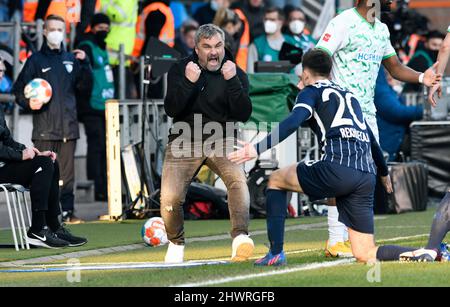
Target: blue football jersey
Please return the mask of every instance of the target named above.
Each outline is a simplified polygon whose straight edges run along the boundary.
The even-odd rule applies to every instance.
[[[294,112],[296,108],[305,108],[310,115],[307,119],[310,126],[317,136],[323,150],[322,160],[350,167],[365,172],[376,173],[376,168],[372,157],[371,146],[371,133],[368,126],[365,121],[359,102],[352,93],[329,80],[322,80],[306,87],[298,94],[293,110]]]

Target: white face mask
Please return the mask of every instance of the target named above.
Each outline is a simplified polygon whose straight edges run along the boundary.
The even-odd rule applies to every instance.
[[[302,33],[305,27],[305,23],[302,21],[299,20],[295,20],[289,23],[289,27],[290,31],[294,34],[298,34]]]
[[[217,11],[219,7],[218,3],[217,2],[213,0],[212,2],[211,0],[210,6],[211,4],[211,9],[215,11]]]
[[[268,34],[273,34],[277,31],[278,27],[276,22],[270,20],[266,20],[264,24],[265,33]]]
[[[46,37],[48,42],[52,45],[57,46],[59,46],[63,40],[64,38],[64,36],[63,32],[57,31],[50,31],[52,32],[48,32]]]

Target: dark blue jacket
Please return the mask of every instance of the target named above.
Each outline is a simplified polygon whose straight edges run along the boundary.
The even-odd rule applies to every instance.
[[[76,99],[75,95],[76,91],[90,91],[92,84],[92,73],[88,59],[81,61],[77,60],[73,53],[65,51],[63,47],[57,50],[51,50],[48,46],[45,41],[39,52],[33,54],[26,62],[12,89],[16,97],[16,102],[25,109],[30,110],[29,101],[24,95],[24,88],[28,82],[35,78],[41,78],[47,80],[50,84],[52,88],[52,99],[38,111],[33,111],[33,127],[32,140],[61,141],[65,139],[70,140],[79,139],[79,132],[77,116]]]
[[[423,117],[423,106],[405,106],[403,100],[392,88],[388,83],[383,68],[381,68],[376,83],[374,102],[377,110],[377,121],[379,132],[381,149],[389,153],[389,160],[393,162],[404,138],[405,133],[412,121],[419,120]]]

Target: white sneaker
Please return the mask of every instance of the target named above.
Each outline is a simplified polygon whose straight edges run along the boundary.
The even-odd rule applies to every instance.
[[[236,262],[240,262],[245,261],[252,256],[254,248],[254,244],[252,239],[247,235],[243,234],[239,235],[233,239],[232,246],[232,254],[231,261]]]
[[[165,263],[182,263],[184,260],[184,245],[178,245],[174,244],[170,241],[168,247],[165,257]]]

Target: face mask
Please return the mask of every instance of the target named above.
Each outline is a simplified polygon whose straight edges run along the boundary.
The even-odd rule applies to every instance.
[[[266,34],[274,34],[277,30],[277,23],[273,21],[269,20],[268,20],[264,22],[264,27]]]
[[[48,42],[52,45],[57,46],[59,46],[63,40],[64,39],[64,35],[62,32],[56,31],[50,31],[52,32],[48,32],[46,37]]]
[[[215,11],[217,11],[219,7],[217,2],[215,1],[211,1],[210,6],[211,4],[211,9]]]
[[[289,27],[290,31],[294,34],[299,34],[303,32],[305,25],[306,24],[302,21],[298,20],[295,20],[289,23]]]
[[[108,31],[98,31],[95,33],[95,37],[97,41],[98,42],[104,42],[108,34]]]

